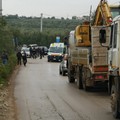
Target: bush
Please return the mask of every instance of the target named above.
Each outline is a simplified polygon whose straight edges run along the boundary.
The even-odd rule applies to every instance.
[[[1,63],[3,62],[0,62],[0,84],[4,84],[4,85],[8,83],[9,82],[8,79],[9,76],[13,71],[15,67],[17,62],[16,63],[16,58],[15,54],[13,54],[9,56],[9,59],[7,64],[5,65]]]
[[[9,56],[8,57],[9,59],[7,64],[5,65],[3,65],[1,59],[0,62],[0,84],[4,84],[8,83],[8,80],[7,80],[9,76],[13,71],[15,67],[16,63],[16,57],[14,53],[14,49],[15,47],[13,43],[13,36],[14,38],[12,31],[6,23],[6,22],[1,16],[0,21],[0,57],[3,51],[6,51]]]

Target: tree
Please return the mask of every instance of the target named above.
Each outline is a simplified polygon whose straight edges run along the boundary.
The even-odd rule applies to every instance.
[[[77,18],[78,17],[74,16],[73,15],[72,20],[76,20]]]
[[[55,19],[54,15],[52,18],[51,16],[51,19]]]

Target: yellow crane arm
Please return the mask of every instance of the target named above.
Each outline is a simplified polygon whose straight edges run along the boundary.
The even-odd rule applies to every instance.
[[[84,21],[83,25],[81,25],[77,26],[75,30],[75,34],[76,42],[75,43],[76,47],[80,47],[81,46],[86,47],[84,46],[88,47],[86,46],[91,46],[90,37],[90,27],[89,23],[86,22],[86,24]]]
[[[109,26],[111,24],[112,20],[112,16],[110,10],[110,8],[108,4],[105,0],[101,0],[96,10],[95,14],[95,18],[93,24],[95,26],[105,25]]]

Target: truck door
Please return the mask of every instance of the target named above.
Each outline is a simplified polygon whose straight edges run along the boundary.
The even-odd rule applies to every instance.
[[[116,23],[112,25],[111,30],[110,43],[109,54],[108,58],[108,62],[110,66],[110,69],[115,68],[119,67],[118,66],[118,46],[117,42],[118,38],[118,24]]]

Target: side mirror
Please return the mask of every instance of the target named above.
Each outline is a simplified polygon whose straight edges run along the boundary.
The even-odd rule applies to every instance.
[[[105,29],[101,29],[99,32],[99,42],[102,43],[106,43],[106,30]]]

